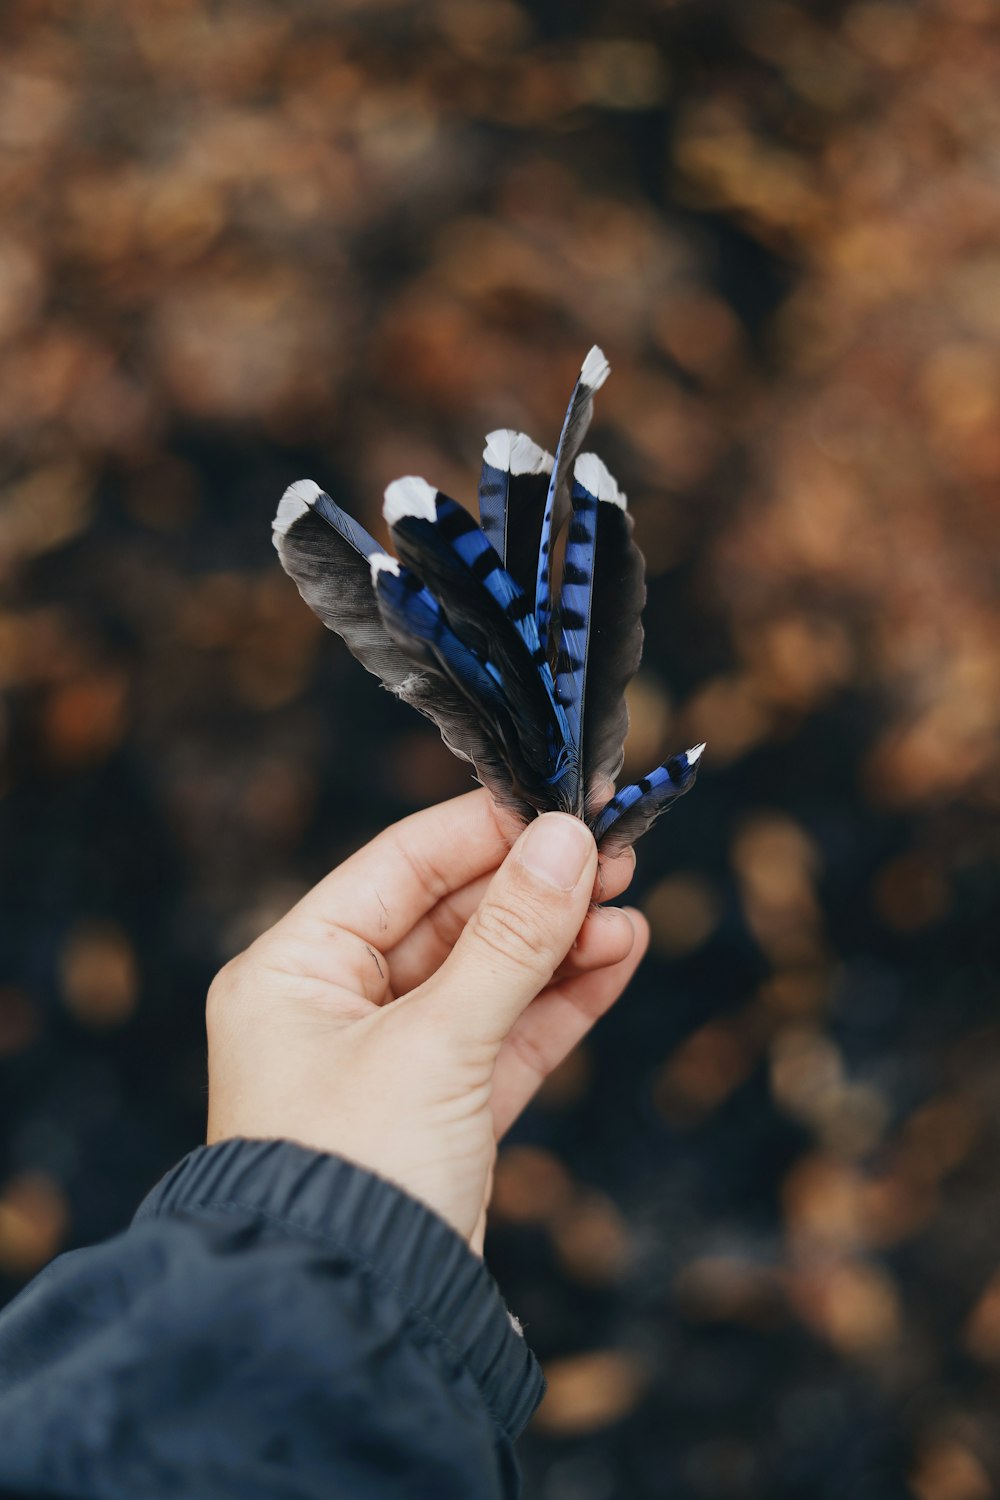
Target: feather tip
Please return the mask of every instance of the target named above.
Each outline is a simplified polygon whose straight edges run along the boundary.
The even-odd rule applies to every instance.
[[[397,560],[387,553],[381,552],[375,552],[370,556],[369,560],[373,585],[377,585],[378,574],[384,570],[398,577],[400,572],[400,566]]]
[[[394,526],[405,516],[416,516],[432,522],[437,518],[436,501],[437,490],[425,480],[416,476],[406,476],[389,484],[385,491],[383,517],[389,525]]]
[[[624,510],[626,506],[626,497],[600,458],[592,453],[584,453],[577,459],[574,468],[574,478],[587,492],[599,500],[613,504]]]
[[[581,368],[580,380],[593,391],[599,390],[605,382],[610,372],[610,365],[602,350],[596,345],[590,349]]]
[[[554,461],[553,456],[537,444],[525,434],[502,428],[487,435],[482,461],[492,467],[515,476],[530,474],[551,473]]]
[[[319,486],[310,480],[299,480],[290,485],[282,496],[272,527],[274,534],[285,536],[293,523],[305,514],[322,492]]]

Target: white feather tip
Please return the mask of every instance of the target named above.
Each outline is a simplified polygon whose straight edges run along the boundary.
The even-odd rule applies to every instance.
[[[552,455],[538,445],[525,434],[502,428],[487,435],[483,456],[483,462],[492,467],[515,476],[527,474],[551,473],[554,461]]]
[[[602,387],[610,372],[610,366],[602,350],[596,345],[590,349],[583,363],[580,374],[580,380],[595,391]]]
[[[273,524],[273,531],[276,536],[284,536],[295,521],[304,515],[322,492],[319,486],[310,480],[299,480],[290,485],[283,494]]]
[[[574,478],[588,493],[600,500],[616,505],[622,509],[626,509],[626,498],[600,458],[592,453],[584,453],[578,458],[574,466]]]
[[[706,747],[706,742],[701,743],[686,752],[686,756],[689,766],[694,766],[699,762]]]
[[[421,477],[407,476],[389,484],[385,491],[383,517],[391,527],[405,516],[414,516],[431,521],[436,520],[436,489]]]
[[[371,571],[372,582],[376,587],[379,573],[385,571],[398,577],[400,572],[400,566],[397,560],[387,553],[381,552],[373,552],[369,559]]]

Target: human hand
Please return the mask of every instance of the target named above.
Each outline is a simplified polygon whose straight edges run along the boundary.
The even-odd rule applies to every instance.
[[[406,819],[384,832],[319,883],[286,916],[221,971],[208,993],[209,1144],[234,1136],[288,1139],[346,1157],[396,1183],[445,1218],[477,1251],[481,1251],[497,1142],[545,1078],[620,995],[646,950],[649,930],[641,913],[589,905],[623,892],[635,868],[631,850],[598,866],[597,846],[582,822],[554,812],[532,822],[511,849],[489,795],[478,790]]]

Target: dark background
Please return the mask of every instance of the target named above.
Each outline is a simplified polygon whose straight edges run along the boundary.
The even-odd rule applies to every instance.
[[[214,970],[327,869],[390,820],[468,785],[430,727],[388,698],[313,619],[275,562],[269,522],[286,483],[312,476],[376,530],[384,483],[412,471],[471,501],[486,429],[521,425],[552,448],[580,359],[595,340],[611,357],[592,440],[629,494],[650,572],[646,659],[634,693],[628,771],[707,739],[699,788],[642,843],[635,892],[653,922],[654,952],[626,996],[517,1129],[499,1168],[490,1261],[548,1371],[551,1392],[525,1448],[528,1500],[988,1500],[1000,1481],[1000,1030],[997,1025],[1000,663],[1000,16],[992,0],[516,4],[516,0],[269,0],[5,0],[0,23],[0,684],[0,1273],[10,1294],[56,1252],[118,1230],[155,1177],[202,1136],[205,1098],[202,998]]]

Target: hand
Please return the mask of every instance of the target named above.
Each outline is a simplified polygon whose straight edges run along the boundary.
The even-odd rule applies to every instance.
[[[286,1138],[351,1159],[399,1185],[438,1212],[480,1252],[497,1142],[541,1083],[623,991],[646,948],[649,929],[640,913],[589,905],[625,889],[635,868],[632,851],[600,865],[592,836],[581,822],[564,814],[549,813],[528,825],[511,850],[488,794],[478,790],[395,824],[325,878],[279,922],[219,973],[208,994],[209,1144],[231,1136]]]

